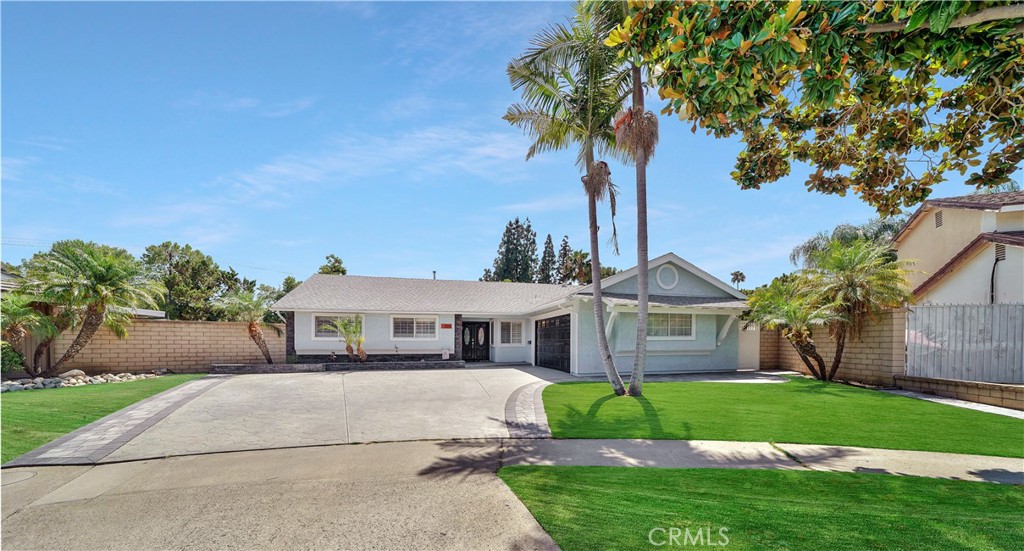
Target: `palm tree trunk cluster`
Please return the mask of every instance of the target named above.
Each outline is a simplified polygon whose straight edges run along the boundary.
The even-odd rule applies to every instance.
[[[806,337],[802,338],[792,334],[786,336],[787,340],[791,343],[806,366],[815,378],[824,381],[832,379],[826,377],[826,367],[825,362],[811,339]],[[814,363],[810,362],[813,358]],[[827,375],[834,375],[833,373]]]

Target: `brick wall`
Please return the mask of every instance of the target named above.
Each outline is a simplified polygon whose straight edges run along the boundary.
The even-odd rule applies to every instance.
[[[895,380],[899,386],[904,389],[985,404],[1005,407],[1024,411],[1024,386],[964,381],[949,380],[897,375]]]
[[[88,373],[146,371],[158,368],[166,368],[178,373],[207,372],[212,363],[266,363],[261,352],[249,337],[246,323],[154,320],[138,320],[129,328],[127,339],[119,339],[106,329],[102,327],[85,348],[64,369],[80,369]],[[279,362],[285,361],[285,338],[276,334],[272,329],[264,327],[264,334],[273,359]],[[53,345],[53,359],[58,361],[78,333],[72,331],[61,334]]]
[[[840,369],[836,376],[837,379],[874,385],[893,386],[895,376],[904,374],[905,358],[905,333],[906,313],[904,309],[887,310],[877,321],[869,321],[856,337],[848,337]],[[793,347],[775,331],[763,331],[761,337],[761,369],[784,369],[809,373]],[[819,352],[829,368],[835,352],[835,343],[828,335],[827,331],[823,328],[814,332],[812,337]]]

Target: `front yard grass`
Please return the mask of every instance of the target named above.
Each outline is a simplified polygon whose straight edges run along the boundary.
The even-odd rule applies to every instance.
[[[872,474],[769,470],[514,466],[501,469],[499,475],[564,550],[682,548],[684,535],[679,535],[676,545],[665,544],[671,528],[688,529],[693,538],[703,528],[704,545],[722,542],[720,528],[727,528],[728,549],[1015,549],[1024,541],[1024,488],[986,483]]]
[[[654,382],[645,384],[642,397],[615,397],[606,382],[575,382],[554,384],[543,390],[543,401],[554,438],[725,440],[838,445],[1018,457],[1024,457],[1024,420],[944,405],[846,385],[794,378],[786,383],[760,384],[686,382]]]
[[[148,379],[117,383],[3,393],[0,399],[0,453],[4,463],[74,430],[143,399],[204,375],[169,375]]]

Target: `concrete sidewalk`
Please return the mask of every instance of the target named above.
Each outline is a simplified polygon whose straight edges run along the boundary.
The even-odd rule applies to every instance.
[[[510,440],[505,446],[502,457],[502,465],[550,465],[693,468],[804,469],[841,472],[878,473],[1012,484],[1024,484],[1024,459],[975,455],[838,446],[791,444],[776,444],[763,442],[646,440]]]

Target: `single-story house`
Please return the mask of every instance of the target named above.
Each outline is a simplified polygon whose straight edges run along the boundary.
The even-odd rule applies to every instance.
[[[556,369],[578,375],[594,375],[603,373],[597,345],[592,286],[498,282],[464,281],[315,274],[272,306],[286,318],[286,346],[288,355],[302,361],[328,361],[332,354],[342,361],[346,356],[340,335],[325,325],[338,318],[361,317],[366,352],[373,359],[429,360],[452,359],[456,360],[524,363]],[[648,373],[723,371],[757,367],[759,332],[745,329],[737,317],[746,309],[745,295],[674,254],[667,254],[650,261],[649,288]],[[602,280],[606,332],[619,369],[627,373],[631,368],[636,334],[637,271],[635,267]],[[741,359],[741,334],[745,344]]]

